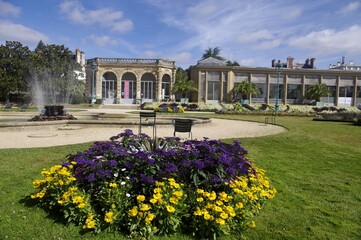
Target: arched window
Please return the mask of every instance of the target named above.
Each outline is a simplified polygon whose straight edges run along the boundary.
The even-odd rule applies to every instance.
[[[128,72],[124,74],[123,74],[122,78],[121,89],[121,94],[122,102],[125,103],[134,103],[134,102],[136,98],[136,77],[133,73],[129,72]]]
[[[103,74],[102,81],[102,93],[103,103],[106,104],[111,104],[116,103],[116,87],[117,79],[116,75],[112,72],[107,72]]]
[[[145,101],[149,100],[152,101],[155,99],[156,93],[156,79],[154,75],[150,73],[146,73],[142,76],[141,81],[141,96]]]
[[[167,74],[165,74],[162,78],[162,87],[161,98],[164,99],[169,99],[170,97],[170,83],[171,79],[169,75]]]

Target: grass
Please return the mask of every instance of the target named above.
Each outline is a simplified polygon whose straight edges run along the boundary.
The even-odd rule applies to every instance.
[[[240,139],[242,144],[249,152],[249,157],[258,166],[265,169],[268,177],[278,191],[275,198],[267,202],[265,207],[256,219],[257,227],[246,234],[249,239],[361,239],[361,127],[347,123],[314,121],[310,118],[304,117],[278,117],[276,122],[290,130],[281,134],[263,137]],[[26,149],[0,149],[0,166],[0,239],[127,239],[118,235],[103,233],[95,236],[90,234],[81,235],[77,226],[72,225],[68,226],[51,217],[47,217],[46,213],[40,209],[27,205],[24,198],[32,192],[31,182],[35,179],[40,177],[40,172],[43,167],[49,167],[60,162],[67,154],[85,150],[91,145],[89,143],[59,147]],[[258,121],[263,121],[264,117],[260,116],[222,115],[216,117]],[[179,236],[156,238],[170,240],[191,238]],[[224,139],[229,142],[234,139]]]

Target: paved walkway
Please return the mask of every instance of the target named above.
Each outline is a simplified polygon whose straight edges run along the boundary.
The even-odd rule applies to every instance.
[[[138,134],[138,126],[110,126],[106,125],[96,126],[80,126],[72,125],[59,127],[55,125],[53,126],[27,127],[5,128],[0,129],[0,148],[20,148],[43,147],[57,146],[95,141],[109,140],[109,138],[122,132],[126,129],[131,129]],[[197,124],[192,127],[193,139],[203,139],[203,137],[207,137],[211,139],[240,138],[256,137],[279,133],[285,131],[283,127],[252,122],[218,119],[212,119],[211,123]],[[174,127],[169,125],[161,125],[157,127],[157,137],[169,137],[173,136],[173,131]],[[95,109],[90,111],[96,112],[119,113],[126,113],[126,110],[111,110]],[[142,127],[142,131],[152,137],[152,127]],[[177,133],[177,137],[188,138],[188,133]]]

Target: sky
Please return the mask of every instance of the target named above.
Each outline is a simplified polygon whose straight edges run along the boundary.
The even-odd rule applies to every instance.
[[[317,69],[327,69],[330,64],[336,64],[344,55],[347,62],[352,60],[356,64],[361,64],[361,0],[272,0],[138,0],[0,0],[0,44],[4,45],[6,41],[18,41],[33,50],[41,39],[46,44],[63,45],[73,51],[77,48],[85,52],[86,59],[97,57],[108,58],[140,58],[165,59],[175,61],[177,66],[185,69],[199,61],[208,47],[220,47],[221,56],[231,61],[237,61],[241,66],[258,67],[271,67],[272,58],[285,62],[287,57],[292,56],[295,62],[302,63],[308,58],[315,58]]]

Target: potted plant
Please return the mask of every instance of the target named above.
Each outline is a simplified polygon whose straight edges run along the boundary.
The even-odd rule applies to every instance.
[[[306,95],[308,98],[313,99],[316,101],[316,105],[319,106],[323,106],[323,104],[320,100],[321,97],[330,95],[330,91],[325,83],[319,83],[318,84],[312,85],[308,88]]]

